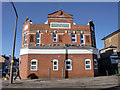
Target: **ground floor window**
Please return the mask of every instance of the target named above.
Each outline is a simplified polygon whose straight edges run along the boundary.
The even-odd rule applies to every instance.
[[[86,59],[85,62],[85,70],[90,70],[91,68],[91,60],[90,59]]]
[[[72,70],[72,60],[69,59],[65,61],[65,70]]]
[[[53,62],[53,70],[58,70],[58,60],[54,59]]]
[[[37,61],[38,60],[34,59],[32,60],[31,61],[31,67],[30,67],[32,71],[35,70],[37,70]]]
[[[98,63],[96,59],[94,59],[94,69],[98,69]]]

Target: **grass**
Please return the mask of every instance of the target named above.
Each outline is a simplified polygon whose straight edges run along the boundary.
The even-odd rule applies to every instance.
[[[120,74],[112,74],[114,75],[110,75],[113,76],[120,76]]]

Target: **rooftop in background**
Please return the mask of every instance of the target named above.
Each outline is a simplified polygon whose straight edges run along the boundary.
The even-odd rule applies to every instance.
[[[118,33],[119,31],[120,33],[120,29],[116,30],[118,31],[115,31],[112,33],[101,39],[104,40],[105,40],[105,39],[114,35]]]

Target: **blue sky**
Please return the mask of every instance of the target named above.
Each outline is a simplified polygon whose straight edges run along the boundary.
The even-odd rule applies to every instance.
[[[38,24],[44,24],[47,19],[47,15],[51,13],[59,10],[60,7],[64,12],[74,15],[73,16],[73,20],[76,24],[81,25],[87,25],[91,17],[95,25],[95,31],[96,37],[97,47],[99,50],[103,48],[104,48],[104,43],[101,39],[105,36],[117,30],[118,28],[118,3],[116,2],[84,2],[86,3],[80,2],[74,2],[69,3],[69,2],[64,3],[60,2],[38,2],[15,2],[14,4],[17,10],[18,14],[18,23],[16,41],[15,56],[18,57],[19,57],[20,50],[21,46],[22,38],[22,32],[23,24],[27,16],[33,21],[33,24],[37,23]],[[9,2],[5,2],[3,3],[2,4],[2,54],[11,55],[12,55],[13,41],[14,32],[15,18],[15,14],[11,4]]]

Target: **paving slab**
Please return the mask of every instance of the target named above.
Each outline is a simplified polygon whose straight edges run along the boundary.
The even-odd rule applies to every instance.
[[[3,80],[2,83],[2,88],[109,88],[116,87],[120,86],[118,84],[118,76],[102,76],[98,77],[88,77],[76,78],[60,79],[50,79],[52,80],[46,79],[37,79],[33,80],[29,79],[23,80],[16,79],[13,83],[14,84],[10,85],[7,83],[10,81],[6,80]]]

